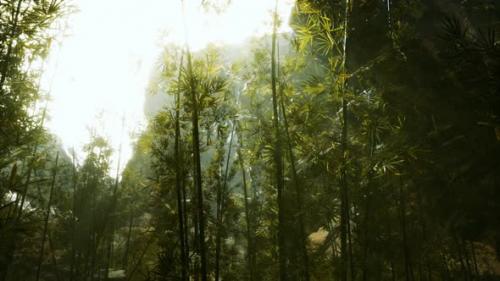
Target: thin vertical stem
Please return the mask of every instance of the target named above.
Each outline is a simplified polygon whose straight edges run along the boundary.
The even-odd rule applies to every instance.
[[[72,215],[72,235],[71,254],[70,275],[68,280],[73,281],[74,277],[76,261],[76,226],[77,221],[76,220],[76,202],[77,180],[76,161],[75,152],[73,148],[72,154],[73,176],[73,182]]]
[[[344,15],[344,22],[341,70],[341,87],[342,125],[341,145],[342,157],[340,185],[341,211],[340,233],[341,247],[341,260],[340,281],[347,281],[348,277],[348,268],[349,260],[353,261],[351,256],[350,258],[350,249],[348,249],[348,240],[350,241],[349,207],[348,198],[347,162],[348,146],[347,102],[346,92],[347,82],[346,76],[347,72],[346,68],[347,54],[348,27],[349,21],[349,10],[350,2],[349,0],[345,0]]]
[[[284,230],[285,223],[283,194],[284,190],[283,167],[281,135],[279,120],[279,113],[276,72],[276,56],[277,34],[277,27],[278,23],[277,14],[278,0],[276,0],[275,9],[273,15],[273,30],[272,39],[271,62],[271,83],[273,112],[273,118],[274,136],[275,138],[274,149],[275,176],[277,192],[278,214],[278,247],[279,271],[280,281],[287,281],[287,257],[285,253],[285,243]]]
[[[54,189],[55,186],[58,167],[59,151],[56,156],[55,164],[53,172],[50,190],[44,222],[44,226],[42,235],[42,239],[40,249],[40,253],[39,255],[36,275],[36,281],[39,281],[41,271],[41,267],[43,260],[45,245],[50,217],[51,208],[52,204]]]
[[[185,219],[182,200],[183,194],[182,195],[183,160],[183,156],[180,150],[180,133],[181,135],[180,126],[180,94],[181,90],[177,88],[176,98],[175,121],[175,158],[177,163],[176,168],[176,186],[177,206],[178,210],[179,230],[179,234],[181,258],[182,262],[181,267],[181,277],[183,281],[188,281],[188,259],[186,249],[186,236],[184,224],[185,224],[184,217]],[[178,80],[180,80],[182,71],[183,61],[183,53],[180,60]]]
[[[255,250],[253,240],[251,234],[250,211],[248,199],[248,190],[246,174],[245,166],[243,156],[241,149],[243,145],[242,135],[237,133],[237,137],[239,141],[239,145],[237,151],[240,168],[242,175],[242,180],[244,196],[245,219],[246,223],[247,254],[246,254],[248,275],[250,281],[254,281],[254,271],[255,267],[254,264],[254,260]]]
[[[297,204],[299,223],[299,230],[300,248],[303,264],[302,273],[304,281],[309,281],[310,277],[309,270],[309,259],[307,251],[307,238],[305,230],[305,225],[303,195],[303,191],[298,174],[297,173],[295,156],[291,140],[285,105],[284,104],[283,89],[280,89],[280,101],[286,139],[286,140],[292,173],[292,177],[294,185],[295,191],[295,200]]]

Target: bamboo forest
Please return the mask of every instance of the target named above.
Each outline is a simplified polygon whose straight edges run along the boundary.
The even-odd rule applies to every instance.
[[[500,35],[500,0],[0,0],[0,281],[369,281],[500,281]]]

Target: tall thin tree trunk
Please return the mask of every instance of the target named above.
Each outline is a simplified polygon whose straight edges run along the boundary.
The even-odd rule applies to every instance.
[[[41,268],[43,261],[44,252],[47,235],[49,221],[54,191],[58,169],[59,151],[56,155],[55,164],[53,172],[52,178],[46,212],[44,222],[44,226],[42,234],[42,239],[40,249],[40,253],[38,259],[36,275],[36,281],[39,281],[40,279]]]
[[[98,233],[96,239],[96,252],[98,249],[102,238],[105,242],[107,236],[107,244],[104,249],[106,252],[104,256],[105,260],[104,265],[105,265],[104,274],[107,279],[109,275],[109,268],[113,263],[113,253],[112,255],[113,248],[115,227],[114,222],[115,210],[116,212],[118,197],[118,188],[120,184],[119,178],[121,162],[122,142],[120,141],[118,152],[118,156],[117,167],[110,206],[109,211],[105,216],[103,225],[100,231],[102,233]],[[123,115],[122,122],[122,135],[125,125],[125,120]],[[106,228],[109,228],[108,233],[106,233]],[[100,272],[98,275],[100,276]]]
[[[200,251],[199,226],[199,215],[197,205],[198,207],[198,197],[197,193],[196,186],[193,185],[193,192],[194,196],[193,201],[194,201],[191,209],[192,213],[192,220],[194,228],[193,242],[192,243],[194,248],[193,251],[198,254],[195,257],[193,267],[193,272],[195,281],[199,281],[200,279],[200,262],[199,255]]]
[[[225,200],[227,196],[227,186],[229,169],[230,165],[230,161],[232,153],[233,140],[234,136],[236,118],[232,121],[232,126],[229,144],[228,153],[225,164],[224,177],[223,176],[222,187],[218,190],[217,199],[218,203],[217,214],[217,222],[216,245],[215,270],[215,280],[218,281],[220,278],[220,268],[221,246],[223,221]]]
[[[349,22],[349,10],[350,2],[349,0],[345,0],[344,21],[344,29],[342,53],[341,76],[341,92],[342,114],[342,129],[341,142],[342,162],[341,167],[340,190],[341,208],[340,225],[341,258],[340,281],[348,281],[349,262],[350,258],[349,257],[348,240],[350,240],[349,229],[350,231],[349,222],[348,188],[347,171],[348,135],[347,112],[347,101],[346,92],[347,82],[346,78],[347,68],[346,70],[347,52],[348,26]]]
[[[186,40],[186,53],[188,62],[187,66],[190,90],[190,95],[192,110],[191,114],[192,128],[192,133],[193,165],[193,170],[194,184],[196,196],[196,213],[195,220],[197,221],[198,233],[198,246],[200,258],[201,281],[207,281],[208,279],[206,253],[205,230],[205,219],[203,197],[203,190],[200,153],[199,118],[199,111],[198,96],[196,88],[196,83],[194,77],[191,52],[187,41],[188,31],[184,9],[184,1],[181,0]],[[195,269],[195,276],[197,273]]]
[[[350,274],[351,280],[356,280],[356,273],[354,267],[353,245],[352,238],[351,217],[351,210],[350,206],[351,206],[349,199],[350,199],[349,192],[349,190],[347,194],[346,204],[348,208],[347,213],[347,236],[348,240],[349,260],[349,264]],[[356,205],[352,204],[352,207],[355,211],[355,206]]]
[[[186,172],[184,168],[182,172],[183,173],[181,189],[182,193],[182,206],[183,210],[184,232],[184,237],[185,241],[184,243],[186,254],[186,264],[188,272],[188,281],[190,278],[190,263],[191,265],[190,258],[189,236],[190,230],[189,232],[188,222],[189,224],[188,217],[187,197],[186,180]],[[182,146],[181,148],[181,153],[182,151]]]
[[[72,225],[71,256],[71,260],[69,277],[69,281],[73,281],[75,272],[76,260],[76,222],[77,224],[75,212],[76,214],[76,197],[77,185],[77,181],[76,162],[75,151],[73,150],[72,154],[73,176],[73,185],[72,208]]]
[[[365,206],[363,222],[363,244],[362,277],[362,281],[367,281],[369,273],[368,266],[368,256],[370,252],[370,248],[371,246],[369,236],[370,221],[371,209],[371,200],[372,198],[371,193],[371,189],[373,177],[373,157],[375,149],[375,128],[369,128],[368,140],[369,154],[370,159],[368,167],[369,171],[368,171],[366,188],[365,193]]]
[[[217,186],[216,199],[216,221],[215,254],[215,280],[218,281],[220,277],[220,261],[221,251],[222,221],[223,195],[222,184],[220,180],[221,173],[221,167],[219,167],[219,173]]]
[[[181,152],[180,145],[180,139],[181,135],[180,126],[180,89],[177,89],[176,98],[175,128],[175,153],[176,165],[176,189],[177,203],[179,226],[179,234],[181,258],[181,280],[186,281],[188,280],[188,259],[186,249],[185,227],[184,226],[185,223],[184,218],[185,218],[182,200],[183,196],[182,192],[183,172],[183,156]],[[181,57],[179,68],[179,75],[178,79],[180,80],[182,66],[183,64],[183,54]]]
[[[190,85],[192,112],[192,139],[194,167],[194,178],[197,196],[197,207],[199,230],[199,248],[201,263],[201,281],[208,281],[206,254],[205,229],[205,219],[203,198],[202,179],[200,152],[199,122],[198,96],[195,88],[196,86],[193,74],[191,54],[189,50],[187,51],[188,61],[188,68]]]
[[[255,271],[255,266],[254,261],[255,251],[253,239],[251,232],[252,227],[250,221],[250,211],[248,199],[248,189],[247,182],[246,173],[243,155],[241,149],[243,146],[242,134],[237,133],[237,137],[239,141],[239,145],[237,151],[240,168],[242,175],[242,180],[244,196],[245,219],[246,225],[247,252],[246,254],[248,277],[249,281],[254,281]],[[238,125],[238,129],[240,128]]]
[[[89,250],[89,254],[88,259],[89,261],[87,273],[87,278],[92,281],[93,281],[95,277],[96,261],[98,249],[97,225],[96,220],[97,222],[97,211],[96,213],[97,205],[97,188],[95,182],[91,187],[92,196],[91,201],[91,226],[89,230],[89,235],[90,239],[89,243],[90,245]]]
[[[304,206],[303,200],[304,194],[300,180],[297,173],[295,156],[294,153],[290,135],[288,122],[286,114],[286,109],[284,104],[283,89],[280,89],[280,104],[281,104],[283,120],[288,152],[290,160],[290,164],[292,172],[292,178],[294,183],[295,193],[295,200],[297,205],[299,222],[299,245],[303,264],[302,265],[302,276],[303,280],[308,281],[310,280],[309,265],[309,259],[307,251],[307,236],[305,231]]]
[[[276,74],[276,55],[277,33],[278,23],[277,14],[278,0],[276,0],[276,5],[273,17],[273,30],[272,39],[271,62],[271,85],[273,109],[273,125],[275,142],[274,147],[275,178],[277,191],[278,215],[278,247],[279,271],[280,281],[287,281],[287,257],[285,253],[285,225],[284,202],[283,196],[284,190],[283,167],[282,149],[281,138],[281,133],[279,121],[279,113]]]

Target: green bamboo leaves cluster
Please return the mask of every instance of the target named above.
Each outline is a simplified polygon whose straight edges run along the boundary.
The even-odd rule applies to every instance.
[[[421,7],[432,5],[421,0],[409,7],[387,1],[377,4],[364,1],[297,1],[291,23],[294,33],[290,35],[276,33],[279,20],[273,18],[273,34],[253,43],[251,57],[242,57],[235,68],[219,62],[225,68],[229,94],[237,99],[224,99],[222,104],[231,106],[237,112],[235,122],[219,121],[206,114],[212,125],[201,126],[207,150],[201,156],[207,160],[203,166],[205,202],[204,213],[209,216],[206,235],[207,277],[228,280],[235,276],[255,280],[426,280],[477,275],[472,257],[478,254],[464,237],[454,238],[456,234],[452,228],[438,226],[441,220],[433,216],[429,204],[443,199],[429,191],[445,178],[437,179],[432,171],[439,160],[431,157],[429,151],[440,151],[430,139],[436,136],[418,124],[428,124],[438,130],[429,114],[441,115],[442,120],[453,120],[453,115],[447,116],[431,106],[434,95],[439,95],[440,88],[435,83],[432,94],[419,95],[426,86],[411,80],[412,75],[429,78],[426,68],[416,57],[416,52],[432,61],[436,54],[415,43],[416,38],[435,40],[426,29],[411,22],[406,16],[416,21],[425,21]],[[232,161],[241,167],[227,184],[232,188],[235,206],[224,200],[225,172]],[[224,208],[233,208],[239,222],[234,229],[219,215]],[[211,138],[209,129],[226,122],[231,125],[218,141]],[[224,236],[245,255],[238,255],[220,242]],[[192,279],[199,274],[194,264],[190,269]],[[446,69],[442,73],[432,72],[446,81]],[[452,174],[456,166],[441,166]],[[207,104],[207,108],[219,108],[221,104]],[[229,157],[236,145],[236,159]],[[223,47],[220,56],[231,51]],[[160,269],[169,265],[161,263]]]
[[[36,80],[23,66],[45,54],[50,37],[42,31],[62,12],[62,1],[0,1],[2,29],[1,34],[2,120],[0,146],[0,281],[23,280],[70,280],[74,281],[121,280],[193,280],[304,281],[319,280],[360,281],[380,280],[405,281],[497,280],[496,264],[500,250],[499,136],[499,48],[496,35],[499,5],[493,2],[429,0],[399,1],[298,0],[295,4],[290,23],[292,33],[278,33],[280,22],[275,10],[270,18],[272,33],[235,46],[210,46],[194,53],[187,47],[168,45],[154,69],[148,92],[163,96],[157,111],[147,109],[147,128],[137,136],[133,155],[122,174],[110,176],[112,150],[105,138],[95,134],[85,148],[85,159],[69,156],[51,136],[40,130],[43,117],[27,114],[39,95]]]

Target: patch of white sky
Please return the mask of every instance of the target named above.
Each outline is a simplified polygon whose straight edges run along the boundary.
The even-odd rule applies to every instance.
[[[48,118],[46,125],[62,142],[65,149],[75,149],[79,163],[84,158],[83,147],[90,139],[90,129],[107,138],[115,152],[112,157],[113,175],[116,171],[116,165],[118,157],[118,147],[122,144],[122,167],[132,157],[134,137],[144,129],[146,121],[143,112],[146,89],[156,61],[165,45],[171,43],[184,44],[185,38],[181,0],[74,0],[78,12],[68,15],[66,35],[59,39],[59,43],[53,45],[42,80],[42,88],[49,92],[51,100],[48,104]],[[210,43],[231,44],[238,44],[253,36],[257,36],[271,32],[271,14],[275,4],[275,0],[232,0],[229,6],[221,13],[201,7],[201,0],[184,0],[187,23],[189,45],[193,51],[200,50]],[[278,12],[282,20],[281,32],[289,30],[288,21],[294,0],[279,0]]]

